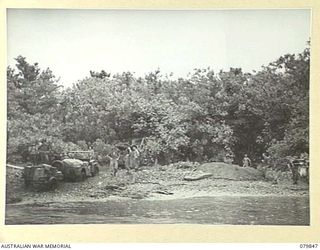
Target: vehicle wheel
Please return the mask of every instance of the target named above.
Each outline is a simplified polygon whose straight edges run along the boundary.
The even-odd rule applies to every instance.
[[[30,186],[30,181],[29,180],[25,180],[25,184],[26,188],[29,188]]]
[[[49,182],[49,188],[52,190],[56,189],[58,185],[57,179],[55,178],[51,178]]]
[[[97,175],[99,174],[99,168],[97,164],[95,167],[96,176]]]
[[[93,166],[93,172],[92,170],[91,174],[93,178],[94,176],[99,174],[99,167],[96,165]]]
[[[73,182],[76,181],[77,177],[76,179],[76,175],[73,169],[72,168],[69,172],[69,176],[68,179]]]
[[[82,170],[81,173],[81,177],[82,181],[86,180],[87,177],[86,174],[85,170]]]

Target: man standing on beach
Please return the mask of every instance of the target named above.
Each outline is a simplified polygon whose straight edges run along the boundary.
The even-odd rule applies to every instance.
[[[306,177],[308,182],[308,177],[309,173],[308,169],[308,165],[305,159],[301,159],[293,157],[289,158],[288,168],[289,168],[292,174],[292,180],[294,185],[298,184],[299,177]]]
[[[131,146],[127,147],[125,156],[124,157],[125,169],[127,170],[127,174],[131,173],[130,172],[130,168],[132,163],[131,162],[131,157],[132,151],[130,147]]]
[[[110,162],[110,168],[114,177],[116,176],[118,169],[118,161],[120,157],[120,156],[116,149],[113,149],[110,157],[108,154],[107,157],[109,158]]]
[[[251,161],[247,154],[246,153],[243,159],[243,167],[250,167],[251,165]]]
[[[268,153],[264,152],[262,155],[262,161],[265,165],[269,165],[270,163],[270,155]]]
[[[135,170],[138,170],[139,166],[139,156],[140,154],[136,145],[134,145],[131,147],[130,158],[131,168]]]

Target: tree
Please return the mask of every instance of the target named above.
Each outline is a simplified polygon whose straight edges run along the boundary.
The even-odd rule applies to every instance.
[[[40,71],[37,63],[32,65],[27,62],[23,56],[16,57],[18,72],[8,66],[7,71],[7,92],[8,100],[7,105],[8,109],[7,132],[7,140],[8,154],[28,152],[28,147],[34,144],[38,141],[45,138],[50,139],[55,136],[59,136],[59,129],[60,123],[57,119],[57,108],[59,104],[59,87],[51,70]]]
[[[308,47],[299,55],[285,55],[256,72],[246,74],[240,67],[216,73],[210,68],[196,69],[185,78],[173,79],[162,75],[160,69],[138,78],[131,72],[123,72],[112,76],[104,71],[98,72],[90,71],[90,76],[75,83],[72,87],[62,90],[50,69],[42,71],[37,64],[29,64],[23,56],[17,57],[17,69],[7,68],[8,99],[8,153],[21,152],[38,140],[44,138],[56,143],[60,148],[86,148],[91,145],[102,154],[109,152],[111,145],[121,141],[129,142],[137,138],[145,138],[145,150],[142,154],[150,158],[157,158],[164,163],[187,159],[199,161],[222,160],[227,152],[234,154],[236,162],[241,163],[244,154],[248,154],[253,161],[259,161],[263,152],[268,151],[276,158],[308,152],[309,146],[309,70],[310,54]]]

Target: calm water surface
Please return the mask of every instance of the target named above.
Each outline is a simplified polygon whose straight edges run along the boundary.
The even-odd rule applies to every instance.
[[[222,224],[245,225],[309,225],[309,199],[306,197],[233,197],[204,197],[170,200],[134,200],[83,202],[57,203],[33,204],[24,205],[14,204],[6,205],[6,224],[112,224],[155,224],[163,223],[168,224],[188,223],[197,224]]]

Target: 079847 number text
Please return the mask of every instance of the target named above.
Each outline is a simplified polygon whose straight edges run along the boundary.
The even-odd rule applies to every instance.
[[[317,248],[318,246],[318,244],[300,244],[300,248],[310,249],[313,248]]]

